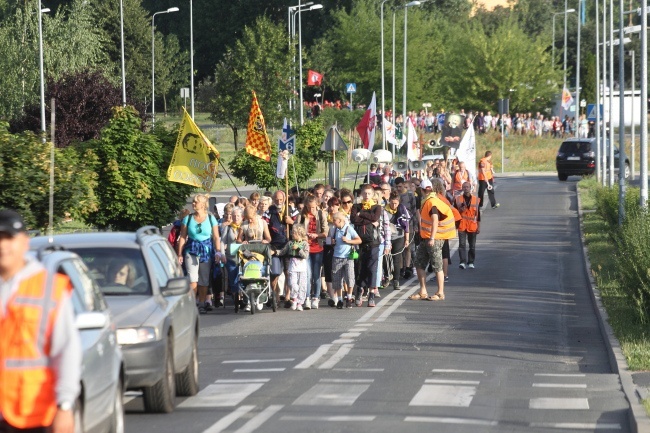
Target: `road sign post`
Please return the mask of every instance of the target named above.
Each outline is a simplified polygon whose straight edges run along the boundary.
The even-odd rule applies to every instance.
[[[350,101],[350,110],[353,110],[353,104],[352,102],[353,94],[356,93],[356,83],[347,83],[346,86],[346,93],[350,94],[349,95]]]

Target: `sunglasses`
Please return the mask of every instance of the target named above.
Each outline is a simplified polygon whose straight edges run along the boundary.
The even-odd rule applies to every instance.
[[[196,232],[198,233],[202,233],[202,224],[197,224]]]
[[[342,201],[342,204],[350,204],[353,202],[351,201]]]

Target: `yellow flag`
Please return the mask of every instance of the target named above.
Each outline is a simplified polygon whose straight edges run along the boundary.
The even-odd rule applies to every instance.
[[[253,96],[248,125],[247,130],[247,134],[245,146],[246,152],[270,163],[271,151],[270,141],[266,131],[265,121],[260,108],[258,102],[255,92],[253,91]]]
[[[181,183],[202,188],[206,191],[211,191],[216,178],[219,155],[217,150],[194,122],[183,107],[184,114],[176,144],[167,175],[169,181]]]

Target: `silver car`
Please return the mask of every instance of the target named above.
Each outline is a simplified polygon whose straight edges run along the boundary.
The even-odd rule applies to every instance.
[[[49,273],[60,273],[68,276],[74,289],[71,298],[75,314],[76,325],[80,332],[83,354],[81,381],[81,393],[75,408],[76,431],[88,433],[124,433],[123,387],[124,369],[122,354],[116,338],[116,327],[107,304],[97,284],[90,275],[86,266],[77,254],[55,249],[44,248],[32,252],[43,264]]]
[[[99,284],[117,323],[117,340],[122,349],[126,367],[125,380],[126,390],[142,390],[145,410],[149,412],[173,412],[176,396],[190,396],[198,393],[198,346],[199,324],[195,296],[189,285],[189,280],[184,276],[176,255],[166,238],[162,237],[157,227],[147,226],[134,233],[114,232],[89,233],[54,236],[53,242],[77,253],[85,263]],[[32,238],[33,245],[47,245],[48,237]]]

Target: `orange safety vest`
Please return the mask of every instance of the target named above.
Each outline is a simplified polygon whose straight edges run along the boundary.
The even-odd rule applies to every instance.
[[[461,220],[461,215],[458,210],[454,207],[444,195],[438,194],[438,198],[440,198],[443,202],[449,206],[453,214],[454,220],[456,222]]]
[[[462,218],[458,230],[465,232],[473,233],[477,232],[478,228],[478,220],[479,208],[478,204],[479,202],[477,197],[472,195],[471,198],[470,206],[465,208],[462,212],[460,212]],[[465,200],[464,196],[458,196],[455,203],[457,208],[460,208],[461,204],[465,205]]]
[[[433,232],[433,219],[430,214],[431,208],[435,206],[438,210],[440,212],[445,215],[444,219],[439,220],[437,230],[433,239],[452,239],[456,237],[455,218],[451,206],[448,205],[439,198],[437,194],[432,193],[427,196],[422,207],[421,214],[420,235],[422,239],[430,239]]]
[[[19,288],[9,301],[4,316],[0,310],[0,390],[0,412],[5,421],[15,428],[26,429],[51,426],[57,409],[55,370],[49,364],[51,337],[58,313],[60,303],[70,290],[70,283],[67,277],[59,274],[49,275],[43,270],[19,282]]]
[[[468,182],[469,180],[469,173],[466,169],[464,175],[459,171],[456,171],[454,175],[453,190],[454,191],[458,191],[462,190],[462,186],[464,182]]]
[[[488,160],[486,156],[480,160],[478,168],[478,180],[483,181],[487,181],[493,178],[492,169],[492,165],[491,161]],[[481,167],[482,165],[485,170],[485,175],[481,172]]]

